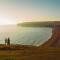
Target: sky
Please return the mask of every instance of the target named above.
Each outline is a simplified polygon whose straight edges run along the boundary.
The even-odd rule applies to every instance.
[[[31,21],[60,21],[60,0],[0,0],[0,25],[12,24],[16,24],[20,22]]]

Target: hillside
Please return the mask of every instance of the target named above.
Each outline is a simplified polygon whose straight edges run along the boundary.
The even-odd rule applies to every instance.
[[[54,26],[59,27],[60,27],[60,21],[47,21],[45,22],[25,22],[16,24],[19,26],[30,27],[56,27]]]
[[[39,47],[35,48],[33,46],[33,49],[30,48],[26,48],[18,50],[0,50],[0,60],[60,60],[60,48],[49,48],[51,47],[47,48],[43,48]]]

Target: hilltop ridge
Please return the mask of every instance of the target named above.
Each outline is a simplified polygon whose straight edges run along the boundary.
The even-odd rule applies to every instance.
[[[60,27],[60,21],[46,21],[42,22],[26,22],[16,24],[19,26],[30,27]]]

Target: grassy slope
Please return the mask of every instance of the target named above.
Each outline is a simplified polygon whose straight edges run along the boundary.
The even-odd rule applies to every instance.
[[[34,46],[32,50],[31,47],[29,50],[29,48],[17,50],[0,50],[0,60],[60,60],[60,48],[50,48],[52,47],[46,48],[40,47],[34,48]]]

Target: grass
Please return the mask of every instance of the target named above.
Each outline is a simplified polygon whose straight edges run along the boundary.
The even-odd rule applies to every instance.
[[[28,48],[22,47],[25,49],[21,49],[17,50],[19,49],[15,50],[8,50],[10,49],[6,50],[0,50],[0,60],[60,60],[60,48],[52,48],[50,47],[48,48],[36,47],[37,48],[33,47],[34,48],[30,47]]]

